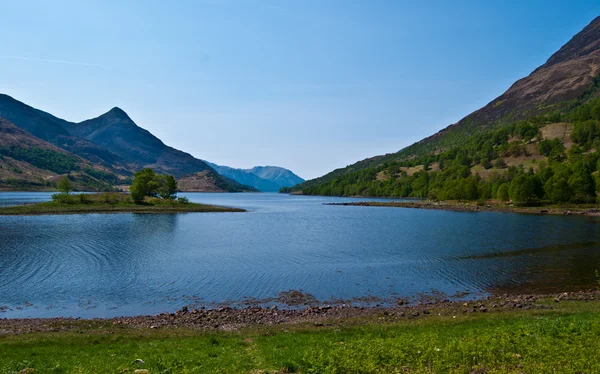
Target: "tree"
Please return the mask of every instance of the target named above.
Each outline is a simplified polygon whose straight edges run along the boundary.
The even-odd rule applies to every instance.
[[[177,192],[178,190],[178,186],[177,181],[174,176],[170,175],[166,175],[166,187],[167,193],[169,197],[173,197]]]
[[[61,178],[58,183],[57,186],[58,190],[62,193],[69,194],[72,190],[72,185],[71,181],[68,176],[64,176],[66,177]]]
[[[591,202],[595,200],[596,191],[595,190],[595,182],[589,169],[581,163],[574,166],[575,170],[568,180],[568,184],[571,190],[571,199],[575,202]]]
[[[502,201],[508,201],[509,199],[509,185],[506,183],[504,183],[500,185],[497,191],[497,198],[501,200]]]
[[[170,199],[174,198],[174,197],[177,192],[177,182],[175,178],[171,175],[156,175],[154,179],[158,186],[157,190],[160,197],[164,199]]]
[[[526,175],[522,174],[513,179],[510,185],[509,192],[509,196],[515,203],[520,204],[528,204],[536,200],[542,192],[539,180],[538,176]]]
[[[565,202],[570,200],[572,193],[571,189],[568,183],[568,176],[564,171],[559,173],[555,173],[546,183],[544,187],[546,192],[546,195],[552,202],[557,203]]]
[[[164,199],[168,199],[173,198],[177,191],[177,182],[172,175],[164,175],[156,174],[151,168],[146,168],[134,174],[134,179],[130,188],[130,193],[134,202],[139,203],[143,201],[147,197],[155,197],[159,196]]]
[[[152,169],[148,168],[144,168],[134,174],[134,178],[132,184],[130,188],[130,193],[132,198],[134,202],[138,203],[144,200],[145,196],[156,196],[157,190],[158,185],[155,180],[156,174]]]

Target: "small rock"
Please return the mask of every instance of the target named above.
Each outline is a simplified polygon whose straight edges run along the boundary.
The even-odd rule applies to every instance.
[[[137,358],[134,362],[134,364],[139,364],[143,365],[146,363],[143,360],[138,358],[138,360]]]
[[[133,371],[135,372],[133,373],[138,374],[149,374],[149,370],[147,369],[137,369]]]

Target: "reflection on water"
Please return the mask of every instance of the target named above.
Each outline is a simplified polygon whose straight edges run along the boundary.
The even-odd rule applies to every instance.
[[[600,267],[600,232],[595,218],[521,215],[498,213],[473,213],[368,207],[326,206],[322,203],[349,200],[340,198],[293,196],[273,194],[185,194],[193,201],[246,208],[250,212],[241,214],[213,213],[162,215],[126,214],[104,214],[26,217],[0,217],[0,317],[43,316],[107,316],[157,313],[174,310],[188,304],[239,301],[247,297],[263,299],[291,289],[300,289],[322,300],[368,296],[388,297],[408,297],[437,290],[449,295],[467,291],[477,295],[489,293],[564,291],[588,288],[595,284],[594,270]],[[0,204],[48,199],[50,194],[0,193]]]

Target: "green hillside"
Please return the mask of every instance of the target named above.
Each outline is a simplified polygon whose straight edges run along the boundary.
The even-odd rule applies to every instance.
[[[565,201],[580,202],[596,201],[596,180],[600,132],[600,20],[599,16],[529,76],[516,82],[503,94],[484,107],[445,129],[396,153],[370,158],[282,191],[309,194],[349,196],[386,196],[476,200],[481,199],[512,200],[519,203],[531,203],[543,201],[561,202]]]

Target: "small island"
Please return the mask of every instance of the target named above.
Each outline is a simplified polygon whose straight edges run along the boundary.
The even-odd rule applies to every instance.
[[[152,169],[146,168],[136,173],[129,193],[115,192],[108,192],[89,194],[85,193],[75,194],[71,193],[72,184],[69,178],[65,177],[59,181],[58,186],[60,193],[54,194],[51,201],[33,204],[20,205],[0,208],[0,215],[42,215],[65,214],[116,213],[180,213],[203,212],[245,212],[244,209],[193,203],[185,197],[176,198],[177,188],[177,182],[173,176],[156,174]]]

